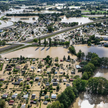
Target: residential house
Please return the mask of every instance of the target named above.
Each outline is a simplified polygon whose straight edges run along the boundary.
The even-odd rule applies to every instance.
[[[56,99],[57,95],[56,94],[52,94],[51,97],[51,99]]]

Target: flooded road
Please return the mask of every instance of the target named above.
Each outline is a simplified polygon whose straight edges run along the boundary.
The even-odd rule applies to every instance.
[[[98,54],[99,57],[108,57],[108,48],[106,47],[93,46],[81,45],[74,45],[75,48],[77,53],[80,51],[78,50],[80,50],[85,53],[86,56],[88,52],[92,52],[93,54],[93,52],[97,54]]]

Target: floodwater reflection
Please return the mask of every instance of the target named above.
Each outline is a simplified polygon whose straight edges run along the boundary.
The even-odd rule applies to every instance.
[[[108,97],[106,96],[102,96],[96,95],[85,93],[81,93],[74,103],[68,108],[108,108]]]

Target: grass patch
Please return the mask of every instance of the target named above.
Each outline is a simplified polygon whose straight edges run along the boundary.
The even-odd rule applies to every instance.
[[[95,10],[91,11],[96,13],[100,12],[101,13],[107,12],[105,11],[99,11],[101,10],[93,11]]]
[[[90,11],[89,10],[85,10],[81,12],[86,12],[90,13]]]
[[[89,16],[82,15],[82,17],[87,17]]]
[[[0,19],[1,20],[3,20],[4,16],[3,15]]]
[[[0,71],[2,71],[3,65],[3,63],[0,63]]]

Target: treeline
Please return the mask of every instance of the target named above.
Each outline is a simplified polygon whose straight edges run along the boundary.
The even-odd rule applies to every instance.
[[[1,3],[0,1],[0,10],[3,11],[10,9],[9,8],[9,4],[5,3]]]
[[[40,18],[44,18],[42,17],[50,15],[55,16],[61,16],[65,14],[61,13],[49,13],[43,14],[37,13],[39,14],[31,13],[21,13],[19,14],[6,14],[6,16],[39,16]]]
[[[3,45],[3,46],[7,43],[5,41],[1,41],[0,39],[0,46]]]
[[[62,22],[60,25],[64,27],[72,27],[78,25],[78,22],[66,23]]]

